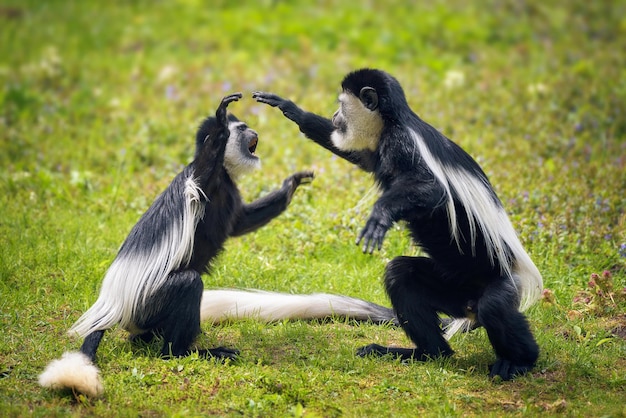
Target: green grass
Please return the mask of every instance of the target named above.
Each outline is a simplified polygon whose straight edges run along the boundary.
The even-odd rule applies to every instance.
[[[0,1],[0,410],[4,416],[475,416],[526,415],[625,416],[626,388],[626,194],[626,2],[601,2],[489,1],[371,2],[354,10],[347,2],[195,1]],[[204,284],[217,287],[245,287],[292,292],[324,291],[355,296],[389,305],[380,282],[385,263],[396,255],[416,253],[401,224],[389,232],[382,251],[370,257],[351,245],[376,196],[370,177],[307,141],[279,112],[256,104],[250,97],[253,90],[274,91],[315,112],[331,116],[342,75],[364,65],[388,70],[401,81],[414,110],[469,151],[487,171],[524,243],[542,273],[551,295],[528,312],[542,352],[535,371],[510,383],[491,382],[486,368],[495,359],[483,329],[453,338],[454,358],[424,364],[355,357],[355,348],[370,343],[409,345],[400,329],[339,321],[265,324],[247,321],[205,328],[197,346],[227,345],[241,349],[241,360],[227,365],[196,359],[158,360],[158,344],[133,348],[119,329],[108,333],[98,353],[105,386],[105,397],[95,400],[41,389],[36,378],[50,360],[79,345],[64,333],[95,300],[104,273],[132,225],[193,154],[193,130],[227,92],[242,91],[246,98],[230,108],[259,132],[263,169],[242,179],[239,186],[248,201],[277,186],[292,171],[313,168],[318,176],[312,184],[299,189],[288,212],[261,231],[229,242]],[[592,273],[612,274],[602,294],[587,286]]]

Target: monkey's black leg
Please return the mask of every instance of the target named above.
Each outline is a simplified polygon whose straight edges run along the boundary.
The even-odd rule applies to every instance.
[[[504,380],[509,380],[532,369],[539,355],[539,348],[530,330],[529,325],[524,315],[517,310],[519,299],[517,292],[512,282],[507,279],[503,278],[487,286],[482,297],[478,300],[477,312],[478,320],[486,330],[490,341],[497,355],[497,360],[490,370],[490,377],[500,376]]]
[[[80,349],[81,352],[89,357],[91,361],[95,363],[96,352],[98,348],[105,331],[100,329],[99,331],[95,331],[88,335],[85,339]]]
[[[152,330],[132,335],[129,336],[129,341],[130,339],[131,343],[135,343],[142,342],[146,344],[151,343],[154,339],[160,335],[161,335],[162,331],[154,329]]]
[[[190,346],[200,332],[200,306],[203,290],[203,285],[200,274],[192,269],[170,273],[163,286],[158,289],[151,297],[146,307],[147,317],[138,324],[141,329],[158,329],[162,331],[164,342],[161,353],[164,357],[175,356],[185,356],[191,353]],[[215,349],[197,351],[202,356],[235,358],[238,351],[220,347]]]
[[[359,356],[371,353],[382,355],[387,354],[393,354],[404,359],[425,360],[440,356],[449,356],[454,353],[443,336],[437,312],[441,311],[453,315],[459,316],[463,314],[461,301],[443,285],[441,278],[435,270],[431,260],[423,257],[397,257],[388,264],[385,274],[385,281],[386,289],[401,326],[407,335],[416,345],[415,349],[389,347],[383,347],[376,344],[361,348],[358,352]]]

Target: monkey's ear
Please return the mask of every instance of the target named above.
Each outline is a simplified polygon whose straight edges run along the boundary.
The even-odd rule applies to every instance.
[[[375,89],[371,87],[363,87],[360,92],[359,96],[360,100],[368,110],[373,111],[378,107],[378,96]]]

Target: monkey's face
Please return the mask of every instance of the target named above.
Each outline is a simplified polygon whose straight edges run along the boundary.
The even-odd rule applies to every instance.
[[[258,136],[257,132],[249,128],[244,122],[230,120],[229,125],[230,135],[226,147],[224,161],[224,165],[230,176],[234,178],[260,167],[260,159],[255,153],[258,143]]]
[[[375,150],[377,146],[383,126],[383,120],[378,110],[377,106],[378,102],[376,93],[374,89],[369,87],[364,87],[359,96],[348,90],[344,90],[339,96],[338,100],[340,104],[339,108],[333,116],[332,121],[335,128],[331,136],[332,141],[337,148],[344,150]]]

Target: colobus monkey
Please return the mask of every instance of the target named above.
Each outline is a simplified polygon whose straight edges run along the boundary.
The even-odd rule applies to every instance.
[[[270,93],[256,92],[252,96],[258,101],[280,109],[286,117],[295,122],[305,135],[320,145],[373,175],[382,192],[356,242],[366,254],[381,248],[385,234],[395,221],[406,220],[412,238],[429,257],[397,257],[387,265],[384,279],[385,287],[401,326],[417,348],[384,347],[374,344],[361,348],[357,354],[392,354],[403,359],[423,360],[453,354],[438,323],[438,312],[456,318],[449,330],[449,335],[474,321],[485,328],[498,358],[489,373],[507,380],[532,369],[538,357],[539,349],[522,312],[538,299],[542,289],[541,275],[522,246],[496,194],[482,169],[465,151],[415,114],[409,106],[400,83],[386,72],[372,69],[361,69],[348,74],[343,80],[339,99],[340,107],[330,120],[303,110],[290,101]]]
[[[243,202],[234,180],[237,176],[261,165],[255,152],[258,141],[257,133],[232,115],[227,116],[227,106],[243,96],[239,93],[223,97],[215,116],[205,119],[196,133],[196,150],[194,160],[177,175],[169,186],[154,202],[133,228],[104,277],[99,297],[93,306],[81,316],[69,332],[85,338],[80,351],[65,353],[61,359],[53,361],[39,377],[41,386],[57,389],[68,388],[90,396],[97,396],[104,391],[95,362],[96,352],[105,331],[118,324],[137,338],[149,340],[156,332],[163,337],[162,355],[166,357],[190,355],[190,346],[199,333],[201,319],[214,320],[222,316],[207,304],[239,294],[239,300],[254,294],[276,304],[278,296],[256,292],[224,294],[216,299],[217,291],[210,291],[203,297],[202,273],[208,272],[211,262],[222,249],[226,239],[256,230],[284,211],[299,185],[312,180],[314,174],[309,171],[296,172],[285,180],[281,188],[249,204]],[[354,315],[385,315],[393,317],[385,308],[363,302],[363,309],[346,310],[330,295],[315,298],[318,304],[324,304],[328,315],[332,310],[332,304],[336,302],[338,314]],[[218,348],[197,351],[200,356],[209,357],[234,358],[238,352],[232,349]],[[253,306],[265,313],[268,306],[258,303]],[[225,306],[218,306],[224,315],[233,315]],[[242,304],[243,313],[253,313]]]

